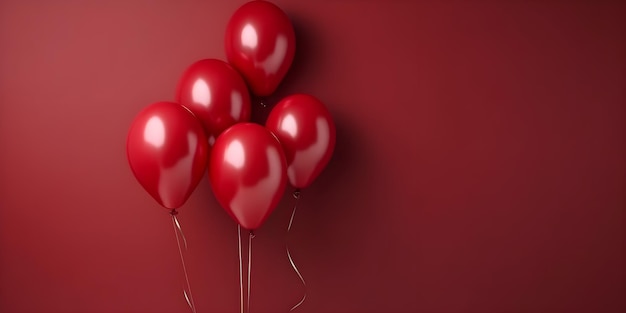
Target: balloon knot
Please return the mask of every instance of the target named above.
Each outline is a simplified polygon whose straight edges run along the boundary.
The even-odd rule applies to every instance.
[[[250,232],[250,236],[253,240],[256,236],[256,235],[252,229]]]
[[[297,189],[293,192],[293,196],[297,201],[300,197],[301,192],[300,189]]]
[[[170,212],[171,215],[174,216],[178,215],[178,211],[176,209],[172,209]]]

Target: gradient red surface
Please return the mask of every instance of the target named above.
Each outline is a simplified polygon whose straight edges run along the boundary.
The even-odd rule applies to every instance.
[[[337,123],[337,149],[326,171],[303,193],[290,242],[295,259],[308,283],[308,298],[298,312],[619,312],[626,310],[624,264],[624,146],[626,30],[625,4],[615,1],[276,1],[293,20],[298,37],[295,64],[270,103],[294,92],[312,93],[327,104]],[[0,312],[189,312],[182,296],[183,278],[169,217],[134,179],[125,157],[125,139],[131,121],[141,108],[158,100],[173,100],[178,78],[189,64],[201,58],[224,58],[223,37],[228,18],[242,1],[0,1]],[[188,267],[198,312],[239,312],[236,225],[216,203],[206,177],[178,215],[189,241]],[[283,249],[292,199],[285,197],[254,240],[251,312],[287,312],[303,292]]]

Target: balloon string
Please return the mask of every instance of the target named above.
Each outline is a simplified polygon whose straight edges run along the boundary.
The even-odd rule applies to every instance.
[[[183,289],[184,296],[186,301],[192,312],[192,313],[196,313],[196,309],[192,294],[188,275],[179,237],[182,238],[184,246],[185,252],[187,249],[187,242],[179,222],[176,216],[179,213],[175,210],[172,210],[171,213],[172,219],[172,223],[174,230],[182,265],[185,278],[186,284],[187,289]]]
[[[289,260],[292,267],[300,279],[304,287],[304,292],[303,296],[299,302],[290,309],[290,312],[302,305],[305,300],[307,295],[306,290],[306,283],[303,277],[299,271],[292,258],[289,247],[288,242],[286,245],[286,249]],[[296,199],[295,202],[287,230],[287,235],[290,232],[293,222],[295,214],[297,209],[297,205],[300,198],[300,190],[296,189],[293,194],[293,197]]]
[[[247,289],[247,301],[248,313],[250,313],[250,295],[251,291],[250,286],[251,278],[250,280],[251,274],[251,265],[252,245],[252,240],[255,236],[253,232],[251,230],[249,236],[248,249],[248,268]]]
[[[239,263],[239,267],[240,289],[240,313],[244,313],[244,300],[243,281],[243,274],[242,253],[242,244],[241,231],[241,227],[238,223],[238,243]]]

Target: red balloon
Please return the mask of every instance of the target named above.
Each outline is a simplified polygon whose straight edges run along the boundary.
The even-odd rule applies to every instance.
[[[333,153],[336,141],[336,128],[331,116],[324,104],[314,97],[306,94],[296,94],[287,97],[280,101],[272,110],[266,122],[266,127],[277,136],[283,147],[287,159],[288,167],[287,171],[290,183],[297,188],[305,188],[313,182],[328,163]]]
[[[227,63],[217,59],[205,59],[192,64],[184,73],[179,82],[176,93],[178,102],[190,110],[201,121],[207,135],[210,144],[212,145],[220,133],[236,123],[249,121],[251,108],[250,103],[250,96],[245,82],[239,73]]]
[[[270,2],[258,0],[246,3],[237,10],[230,19],[226,29],[225,48],[228,61],[243,75],[254,94],[261,97],[268,96],[274,92],[286,74],[293,60],[295,52],[295,33],[288,16],[278,7]]]
[[[233,126],[222,133],[215,143],[209,159],[209,176],[213,191],[219,203],[229,214],[236,221],[243,227],[251,231],[260,227],[277,205],[285,190],[287,182],[286,171],[286,160],[280,144],[276,137],[261,125],[250,123],[241,123]]]
[[[167,102],[157,102],[145,108],[136,116],[130,128],[127,139],[127,157],[133,173],[138,181],[157,202],[168,209],[176,209],[183,205],[198,184],[206,167],[208,155],[208,144],[201,125],[191,112],[178,104]]]

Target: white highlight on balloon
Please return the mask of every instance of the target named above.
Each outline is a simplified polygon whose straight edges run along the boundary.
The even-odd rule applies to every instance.
[[[236,168],[239,169],[243,167],[245,163],[245,152],[243,146],[239,140],[234,140],[236,141],[231,142],[227,148],[224,157],[226,162]]]
[[[209,87],[207,83],[202,79],[197,79],[192,87],[192,99],[194,103],[198,103],[206,107],[209,107],[211,100],[211,92]]]
[[[254,28],[251,24],[246,24],[243,29],[241,33],[241,44],[245,47],[252,49],[256,48],[256,47],[258,43],[258,36],[255,29]]]
[[[279,35],[276,40],[274,49],[272,53],[260,64],[267,74],[273,74],[277,73],[286,55],[287,51],[287,38],[283,35]]]
[[[310,146],[305,150],[299,151],[295,153],[294,158],[287,170],[287,173],[290,181],[295,182],[303,180],[310,176],[314,170],[314,168],[309,168],[309,172],[304,174],[303,177],[296,177],[296,168],[307,169],[307,164],[313,164],[318,162],[324,155],[330,140],[330,128],[328,123],[324,118],[318,117],[316,120],[316,135],[317,135],[315,143]]]
[[[148,120],[144,129],[144,141],[148,143],[157,148],[163,146],[165,139],[165,128],[163,122],[160,117],[154,116]]]
[[[280,127],[281,130],[287,133],[294,139],[297,135],[298,131],[298,127],[295,119],[292,114],[287,114],[281,122]]]
[[[230,113],[233,119],[238,120],[241,116],[241,114],[243,103],[242,95],[238,92],[234,90],[231,93],[231,111]]]

